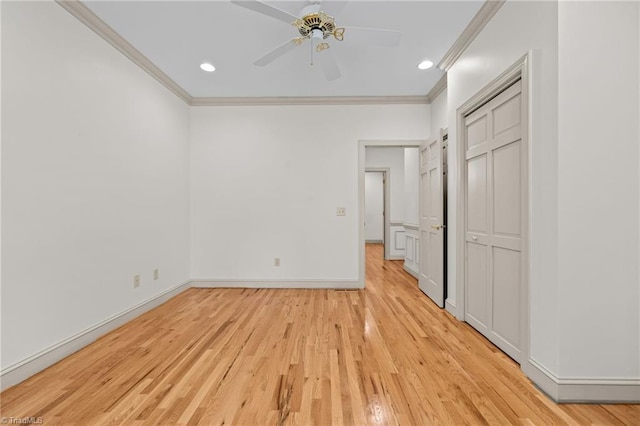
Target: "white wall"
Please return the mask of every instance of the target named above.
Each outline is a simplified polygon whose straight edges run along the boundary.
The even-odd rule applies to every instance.
[[[188,279],[188,133],[189,111],[186,105],[61,7],[53,2],[2,2],[2,298],[2,365],[3,369],[164,291]],[[142,274],[142,286],[134,290],[132,280],[134,274]],[[160,268],[160,280],[151,281],[153,268]]]
[[[389,179],[390,187],[390,218],[391,222],[403,222],[405,215],[404,168],[404,147],[367,147],[365,151],[366,155],[366,168],[390,168]]]
[[[192,277],[205,279],[344,280],[358,280],[358,139],[422,139],[429,135],[429,105],[331,106],[195,107],[191,110],[191,217]],[[347,216],[336,217],[336,207],[346,207]],[[281,257],[281,267],[273,267],[275,257]]]
[[[418,226],[419,222],[419,202],[420,198],[419,187],[420,178],[419,161],[419,148],[408,147],[404,149],[404,173],[405,191],[404,195],[405,199],[405,214],[404,223],[408,225],[404,227],[405,237],[405,251],[404,266],[417,275],[419,272],[419,231],[413,226]]]
[[[2,149],[2,142],[1,130],[0,131],[0,308],[2,305],[2,243],[1,245],[2,237],[2,199],[1,195],[2,181],[2,157],[1,153]],[[0,51],[0,90],[2,90],[2,55]],[[2,8],[0,3],[0,46],[2,46],[2,33],[1,29],[2,15]],[[2,127],[2,102],[0,98],[0,130]],[[0,370],[3,363],[2,352],[0,349]],[[2,329],[2,316],[0,312],[0,332]],[[0,338],[0,346],[1,344],[1,336]]]
[[[446,89],[431,102],[431,118],[432,130],[431,139],[436,139],[440,137],[440,131],[449,127],[448,124],[448,110],[447,106],[448,90]]]
[[[640,72],[638,49],[640,37],[639,2],[559,2],[559,77],[558,218],[560,371],[561,377],[582,378],[640,378],[640,326],[639,305],[640,277],[638,268],[639,242],[638,218],[640,214],[638,192],[640,134],[638,130],[640,91],[638,79]]]
[[[377,242],[384,241],[384,172],[365,172],[365,241],[370,242]]]
[[[507,2],[450,70],[448,77],[448,111],[451,158],[456,155],[456,109],[526,53],[531,51],[530,170],[531,178],[530,239],[531,269],[530,296],[531,317],[530,358],[559,380],[582,379],[584,384],[603,384],[602,380],[638,380],[640,373],[638,294],[639,288],[638,258],[639,254],[638,122],[639,112],[638,3],[616,2]],[[457,162],[450,162],[450,283],[460,285],[456,280],[456,189]]]
[[[531,316],[531,357],[556,375],[559,371],[558,346],[558,315],[557,236],[558,232],[557,199],[557,93],[557,39],[558,23],[557,2],[506,2],[503,6],[448,72],[449,183],[449,202],[448,277],[450,301],[455,303],[456,286],[462,284],[457,280],[456,263],[464,261],[456,259],[457,241],[457,222],[456,207],[458,190],[457,185],[456,109],[528,52],[533,51],[533,72],[531,78],[532,125],[530,130],[531,160],[531,194],[532,206],[530,214],[531,233],[530,238],[531,271],[530,294]]]
[[[415,148],[408,147],[404,149],[404,221],[405,223],[417,225],[419,222],[419,181],[420,177],[419,164],[419,148],[415,147]]]

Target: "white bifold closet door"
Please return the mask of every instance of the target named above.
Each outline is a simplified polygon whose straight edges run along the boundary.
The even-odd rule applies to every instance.
[[[466,185],[465,268],[465,320],[516,361],[520,362],[521,344],[521,318],[523,283],[523,210],[526,205],[526,171],[527,151],[522,142],[521,125],[523,121],[522,111],[521,80],[517,82],[465,118]]]

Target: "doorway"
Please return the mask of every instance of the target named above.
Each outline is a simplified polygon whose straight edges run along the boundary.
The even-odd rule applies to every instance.
[[[389,178],[389,168],[367,168],[365,174],[365,221],[364,225],[365,231],[365,242],[368,244],[382,244],[384,248],[383,253],[383,258],[387,261],[390,257],[389,236],[390,224],[389,219],[390,205],[389,186],[388,182]]]
[[[403,186],[404,173],[400,172],[395,178],[391,167],[371,160],[367,161],[367,149],[371,148],[379,153],[379,148],[390,148],[401,149],[404,164],[404,148],[418,148],[424,140],[359,140],[358,145],[358,171],[359,221],[358,243],[359,251],[359,287],[364,289],[366,269],[365,264],[365,245],[366,241],[365,226],[366,215],[365,210],[365,184],[367,171],[386,171],[383,166],[390,168],[385,180],[386,195],[390,195],[392,184],[400,188],[395,188],[396,198],[402,198],[404,193]],[[385,233],[384,242],[384,248],[388,260],[405,260],[406,229],[404,221],[402,203],[396,204],[396,209],[392,206],[385,209],[385,221],[388,225],[389,231]],[[387,196],[385,201],[389,207],[391,197]],[[394,217],[394,212],[401,212]]]

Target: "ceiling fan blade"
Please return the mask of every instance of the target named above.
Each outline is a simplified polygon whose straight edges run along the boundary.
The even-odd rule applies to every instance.
[[[341,77],[341,73],[335,57],[331,51],[331,49],[328,49],[321,52],[318,56],[321,57],[320,64],[327,80],[332,81],[337,79]]]
[[[261,1],[255,0],[231,0],[231,3],[257,12],[263,14],[290,24],[298,18],[298,17],[283,10],[277,8]]]
[[[266,54],[255,61],[254,60],[254,64],[258,66],[265,66],[269,64],[291,50],[297,46],[296,39],[292,39],[280,45]]]
[[[399,45],[402,35],[401,31],[382,29],[357,27],[346,26],[345,29],[345,40],[373,44],[386,47],[395,47]]]

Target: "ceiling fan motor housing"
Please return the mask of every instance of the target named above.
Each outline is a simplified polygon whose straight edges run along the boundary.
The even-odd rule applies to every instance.
[[[307,38],[313,36],[315,39],[318,30],[322,32],[322,38],[325,39],[334,34],[336,28],[334,18],[321,11],[319,4],[312,4],[302,9],[300,18],[293,22],[293,24],[298,30],[302,37]]]

